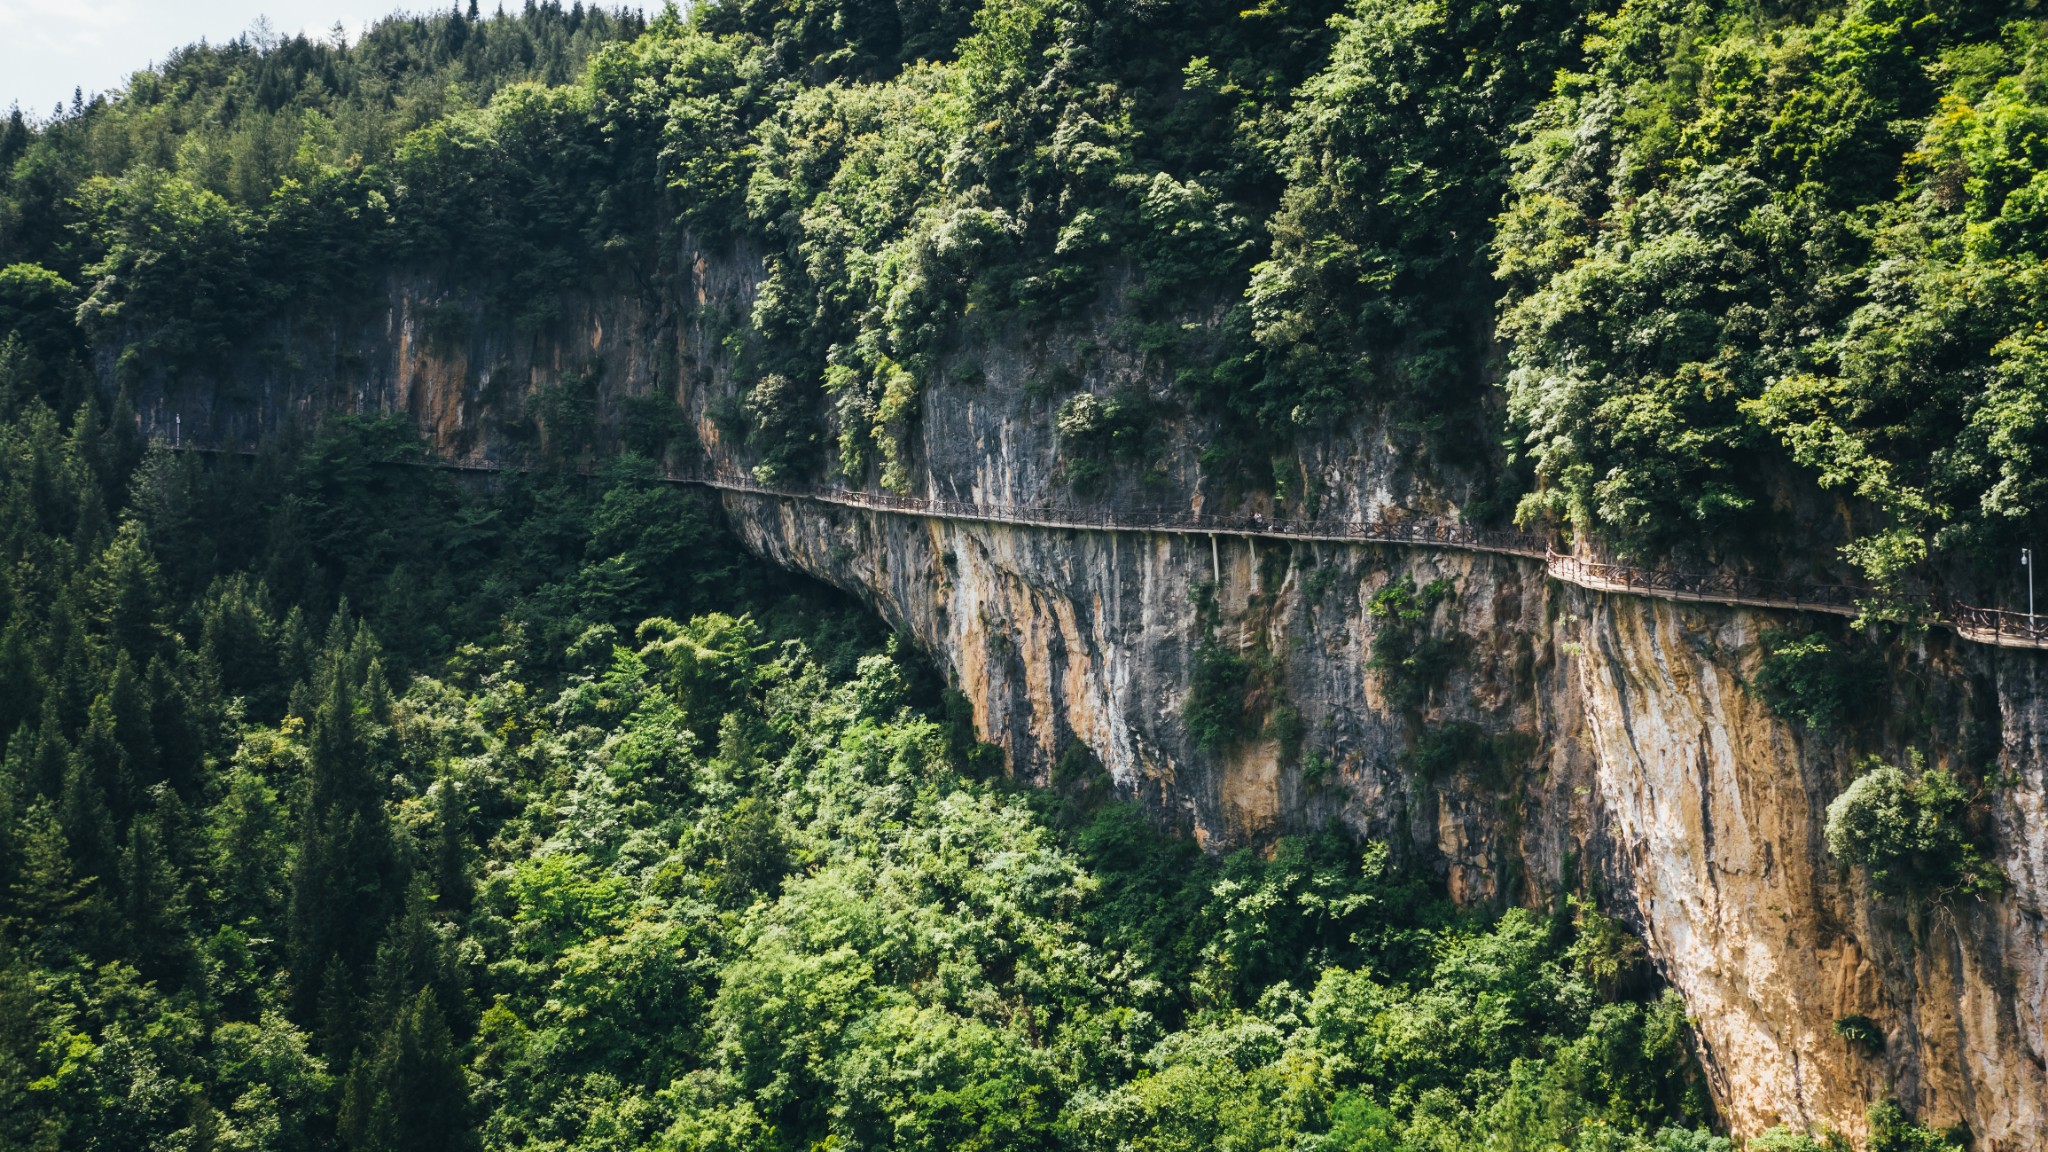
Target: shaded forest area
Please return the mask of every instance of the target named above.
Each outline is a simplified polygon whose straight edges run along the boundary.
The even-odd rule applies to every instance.
[[[652,18],[550,3],[491,17],[455,12],[385,21],[356,44],[295,38],[188,47],[119,92],[0,127],[0,316],[34,357],[68,363],[91,345],[120,373],[205,374],[260,325],[376,301],[394,269],[429,275],[543,327],[564,295],[634,268],[674,277],[674,251],[744,245],[764,261],[752,311],[719,318],[723,345],[751,394],[733,418],[763,475],[797,478],[827,460],[851,477],[900,488],[922,388],[953,371],[966,341],[1024,335],[1107,309],[1174,387],[1165,397],[1071,397],[1076,483],[1141,463],[1114,449],[1174,407],[1219,418],[1204,460],[1235,483],[1280,489],[1297,440],[1364,412],[1402,428],[1418,467],[1493,475],[1468,517],[1570,527],[1630,554],[1702,553],[1767,562],[1810,550],[1812,509],[1837,500],[1850,536],[1841,560],[1888,594],[1933,582],[1976,594],[2043,525],[2036,458],[2048,432],[2034,349],[2041,310],[2042,26],[2028,5],[1916,0],[1532,5],[1379,0],[1117,5],[1068,0],[776,5],[734,0]]]
[[[1099,3],[1022,0],[776,4],[732,0],[651,19],[575,5],[392,18],[358,41],[260,38],[181,50],[122,90],[0,128],[0,1143],[28,1148],[1528,1148],[1718,1150],[1680,1008],[1624,931],[1586,907],[1462,914],[1384,849],[1329,834],[1208,861],[1118,803],[1078,748],[1048,792],[1009,785],[927,668],[847,604],[757,566],[723,533],[715,506],[661,485],[630,455],[596,478],[540,474],[470,489],[428,468],[403,425],[346,419],[249,462],[208,463],[135,441],[124,384],[215,374],[266,326],[376,306],[396,270],[433,276],[540,331],[565,299],[659,253],[746,245],[764,261],[753,311],[723,318],[722,348],[751,391],[733,420],[764,479],[820,468],[900,488],[921,393],[968,339],[1046,331],[1109,303],[1173,387],[1170,397],[1069,398],[1059,426],[1105,470],[1128,466],[1163,403],[1222,418],[1207,465],[1253,485],[1284,471],[1292,443],[1364,412],[1414,432],[1418,467],[1477,468],[1496,478],[1484,518],[1570,526],[1635,553],[1720,545],[1800,492],[1842,495],[1855,534],[1846,558],[1884,589],[1942,574],[1965,583],[2042,522],[2034,452],[2048,432],[2040,371],[2042,28],[2023,5],[1883,3]],[[1844,813],[1947,810],[1940,790],[1876,774]],[[1953,888],[1978,881],[1922,840],[1863,862]],[[1872,1108],[1873,1152],[1951,1147],[1881,1101]],[[1822,1146],[1784,1131],[1751,1143],[1771,1152]]]
[[[1633,937],[1576,902],[1544,914],[1456,912],[1433,882],[1334,832],[1211,861],[1122,802],[1079,747],[1050,792],[1011,785],[927,667],[844,601],[763,568],[723,533],[715,503],[660,484],[632,457],[601,478],[513,476],[484,489],[408,462],[422,450],[402,422],[336,420],[314,441],[213,463],[143,443],[89,403],[65,420],[10,375],[0,416],[0,718],[10,731],[0,769],[0,1144],[27,1149],[1465,1148],[1469,1146],[1717,1151],[1681,1004],[1657,986]]]

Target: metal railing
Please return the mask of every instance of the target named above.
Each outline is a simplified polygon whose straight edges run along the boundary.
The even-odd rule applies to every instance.
[[[664,481],[778,499],[802,500],[873,511],[974,522],[1057,529],[1239,536],[1262,539],[1373,543],[1446,548],[1542,560],[1549,578],[1591,590],[1669,599],[1855,616],[1872,591],[1845,584],[1810,584],[1727,573],[1638,567],[1555,551],[1543,535],[1403,517],[1340,521],[1294,520],[1254,513],[1223,515],[1173,508],[1115,510],[1047,501],[1027,506],[839,488],[803,488],[764,484],[743,471],[716,469],[663,473]],[[2048,617],[1946,601],[1933,616],[1966,640],[2000,647],[2048,649]],[[489,461],[462,461],[443,458],[419,463],[462,471],[495,472],[523,470]],[[215,448],[185,443],[178,451],[251,455],[255,447]]]
[[[1869,591],[1846,584],[1812,584],[1747,576],[1720,571],[1704,572],[1645,568],[1593,560],[1581,556],[1551,552],[1546,558],[1547,573],[1555,579],[1592,589],[1647,595],[1668,599],[1739,604],[1856,616],[1859,601],[1868,597]]]
[[[1298,521],[1256,513],[1220,515],[1179,508],[1115,509],[1071,505],[1049,501],[1030,505],[1003,504],[837,488],[795,488],[763,484],[742,472],[668,472],[664,478],[673,482],[784,499],[800,499],[851,507],[951,519],[1061,529],[1159,532],[1194,535],[1222,535],[1337,542],[1424,545],[1543,558],[1547,551],[1545,538],[1533,534],[1475,528],[1462,524],[1403,518],[1384,518],[1366,521]]]
[[[1973,641],[2005,647],[2048,648],[2048,617],[2007,610],[1977,607],[1951,602],[1940,615],[1941,620],[1963,637]]]

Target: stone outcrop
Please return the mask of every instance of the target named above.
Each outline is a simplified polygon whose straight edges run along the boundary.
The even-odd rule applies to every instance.
[[[1824,808],[1856,771],[1850,748],[1778,720],[1749,689],[1764,631],[1800,622],[1784,614],[1593,593],[1547,581],[1539,562],[1451,551],[1043,529],[937,520],[731,493],[725,506],[738,536],[762,555],[851,591],[933,653],[1017,774],[1043,779],[1074,742],[1090,750],[1120,786],[1215,849],[1338,821],[1440,868],[1461,901],[1538,904],[1583,891],[1635,927],[1697,1021],[1710,1083],[1731,1127],[1746,1134],[1779,1122],[1859,1131],[1868,1101],[1893,1094],[1931,1124],[1967,1123],[1982,1149],[2048,1149],[2048,653],[1979,648],[1937,633],[1894,651],[1891,693],[1853,749],[1903,759],[1909,746],[1985,781],[2007,888],[1999,897],[1921,908],[1878,899],[1824,853]],[[136,397],[145,422],[161,429],[175,412],[195,442],[241,442],[332,411],[409,412],[447,456],[476,461],[564,447],[527,416],[552,389],[581,389],[602,443],[631,396],[674,399],[690,432],[676,450],[744,466],[729,416],[743,384],[727,374],[706,318],[748,296],[745,263],[698,261],[683,290],[577,302],[546,335],[518,334],[420,284],[395,284],[388,306],[357,322],[277,339],[228,379],[148,384]],[[1020,346],[966,349],[981,371],[926,385],[911,443],[915,491],[1009,505],[1070,500],[1052,417],[1063,396],[1032,386],[1051,362],[1078,363],[1079,388],[1143,388],[1171,402],[1163,371],[1118,346],[1109,324]],[[1290,466],[1330,516],[1452,515],[1470,492],[1375,420],[1301,447]],[[1208,430],[1186,415],[1166,418],[1151,476],[1121,475],[1096,500],[1196,508],[1271,506],[1204,475],[1197,459]],[[1422,627],[1447,656],[1442,673],[1411,684],[1374,667],[1373,595],[1402,580],[1452,589]],[[1203,637],[1248,661],[1247,734],[1223,748],[1199,748],[1181,717]],[[1884,1052],[1872,1055],[1834,1034],[1834,1020],[1867,1015],[1886,1031]]]

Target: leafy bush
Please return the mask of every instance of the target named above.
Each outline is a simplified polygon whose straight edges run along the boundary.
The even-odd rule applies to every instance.
[[[1847,864],[1865,867],[1875,889],[1888,895],[1944,898],[1981,895],[1997,891],[2004,880],[1969,824],[1973,798],[1953,775],[1939,768],[1925,768],[1915,752],[1913,776],[1872,756],[1863,763],[1864,772],[1828,805],[1824,836],[1830,853]]]
[[[1383,690],[1389,702],[1399,709],[1411,709],[1421,706],[1451,665],[1454,653],[1451,640],[1436,635],[1432,626],[1436,608],[1453,597],[1453,584],[1447,579],[1435,579],[1418,589],[1406,574],[1373,594],[1367,602],[1368,616],[1376,622],[1367,666],[1380,674]]]
[[[1870,1129],[1867,1152],[1965,1152],[1970,1142],[1966,1133],[1936,1132],[1914,1123],[1909,1115],[1895,1100],[1881,1100],[1871,1105],[1866,1114]]]
[[[1525,766],[1535,740],[1525,733],[1515,732],[1495,734],[1470,721],[1450,721],[1425,730],[1403,757],[1405,766],[1423,780],[1432,781],[1442,780],[1462,771],[1470,771],[1476,783],[1495,788],[1507,787]]]
[[[1540,488],[1523,502],[1522,515],[1564,518],[1640,549],[1678,545],[1701,534],[1753,548],[1787,479],[1855,499],[1845,557],[1888,592],[1931,555],[1978,561],[2036,537],[2043,526],[2038,308],[2043,219],[2032,207],[2044,158],[2016,125],[2037,123],[2048,95],[2039,19],[2018,3],[1955,7],[1921,0],[1822,3],[1794,9],[1748,0],[1727,6],[1627,5],[1599,18],[1583,66],[1567,71],[1511,147],[1510,191],[1494,242],[1496,269],[1510,288],[1499,330],[1509,346],[1509,404],[1535,463]],[[1806,544],[1788,524],[1783,547]]]
[[[1818,632],[1802,636],[1780,631],[1766,631],[1760,639],[1765,656],[1753,684],[1774,713],[1824,735],[1837,729],[1843,722],[1871,706],[1872,695],[1883,687],[1881,670],[1869,660],[1847,651]]]
[[[1873,1055],[1880,1054],[1885,1050],[1886,1042],[1884,1031],[1877,1023],[1867,1016],[1856,1014],[1837,1018],[1831,1026],[1834,1033],[1855,1047]]]
[[[1181,715],[1190,737],[1203,750],[1219,752],[1256,733],[1257,729],[1246,705],[1253,665],[1245,657],[1212,637],[1207,637],[1197,646],[1191,667],[1189,691]]]
[[[1129,463],[1150,460],[1161,448],[1152,434],[1154,415],[1149,399],[1136,391],[1121,391],[1104,396],[1083,392],[1062,403],[1055,417],[1055,426],[1066,462],[1063,471],[1067,482],[1079,490],[1092,490],[1100,485],[1111,461]]]

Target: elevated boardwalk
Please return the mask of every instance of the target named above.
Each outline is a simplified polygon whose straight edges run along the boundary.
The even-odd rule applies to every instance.
[[[1056,504],[1006,505],[835,488],[797,488],[766,485],[741,472],[717,471],[665,473],[664,482],[764,497],[931,519],[1056,530],[1141,533],[1434,548],[1513,556],[1542,562],[1550,579],[1595,591],[1667,600],[1856,616],[1867,590],[1848,585],[1803,584],[1717,572],[1694,572],[1608,563],[1552,550],[1544,536],[1402,517],[1340,522],[1269,520],[1257,514],[1221,516],[1178,509],[1109,511]],[[2004,648],[2048,649],[2048,617],[1949,603],[1937,607],[1933,619],[1968,641]],[[427,466],[474,472],[517,471],[495,463],[439,459],[420,462]],[[181,445],[175,450],[245,456],[253,451]]]

